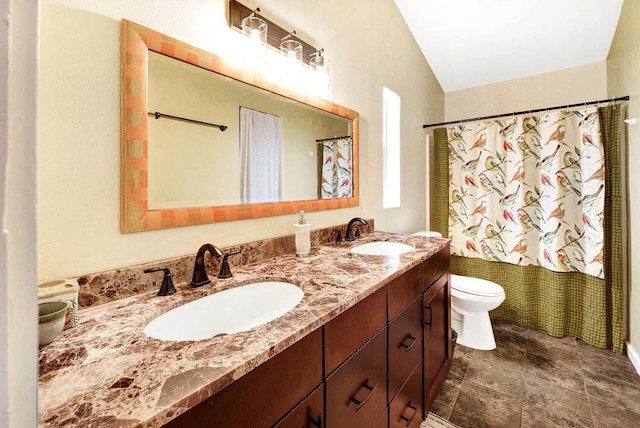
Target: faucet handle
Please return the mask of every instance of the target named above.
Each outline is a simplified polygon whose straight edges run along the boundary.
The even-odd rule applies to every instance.
[[[232,274],[229,266],[228,259],[230,256],[235,255],[241,253],[241,250],[237,250],[226,254],[223,257],[223,259],[221,267],[219,273],[217,277],[221,279],[224,279],[232,277]]]
[[[159,291],[157,295],[160,296],[165,296],[177,293],[172,280],[172,276],[169,268],[158,267],[156,268],[152,268],[144,270],[144,273],[150,273],[154,272],[163,271],[164,273],[163,281]]]
[[[337,244],[339,244],[343,242],[342,234],[340,229],[334,229],[331,231],[336,232],[336,238],[334,243]]]
[[[355,227],[354,238],[357,239],[361,237],[360,230],[361,224],[356,224]]]

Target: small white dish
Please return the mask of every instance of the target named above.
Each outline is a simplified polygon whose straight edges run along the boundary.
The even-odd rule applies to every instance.
[[[62,330],[64,326],[68,306],[68,302],[48,302],[39,304],[39,345],[42,346],[47,345],[53,341]]]

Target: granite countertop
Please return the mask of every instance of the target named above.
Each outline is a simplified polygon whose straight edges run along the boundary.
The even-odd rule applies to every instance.
[[[212,284],[194,290],[187,284],[176,284],[178,292],[172,296],[158,297],[155,291],[80,310],[78,326],[62,332],[53,343],[41,349],[39,355],[39,424],[44,427],[53,426],[158,427],[198,404],[257,366],[310,333],[403,273],[442,249],[449,240],[409,235],[373,232],[352,243],[314,247],[309,257],[299,259],[293,254],[282,255],[254,265],[233,269],[233,278],[222,280],[212,277]],[[302,288],[305,296],[295,308],[280,318],[245,332],[199,341],[162,341],[148,337],[143,332],[144,326],[153,318],[175,307],[203,296],[247,283],[268,280],[278,280],[294,283]],[[396,257],[370,256],[352,254],[347,250],[352,246],[376,240],[404,241],[416,249]]]

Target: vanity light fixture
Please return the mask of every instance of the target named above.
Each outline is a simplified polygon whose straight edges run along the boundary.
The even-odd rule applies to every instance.
[[[275,23],[271,21],[261,14],[258,15],[257,12],[261,12],[260,9],[251,9],[236,0],[229,0],[229,26],[243,32],[242,22],[246,18],[252,15],[257,16],[267,24],[266,44],[279,52],[280,46],[284,38],[291,34],[286,30]],[[309,64],[310,56],[317,49],[297,36],[294,39],[302,45],[302,62]]]
[[[303,48],[301,43],[293,38],[297,31],[293,30],[287,35],[281,39],[280,48],[281,53],[286,57],[290,64],[301,65],[302,63],[302,54]]]

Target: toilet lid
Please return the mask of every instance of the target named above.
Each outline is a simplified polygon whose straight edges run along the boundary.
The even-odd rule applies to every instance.
[[[451,274],[451,287],[457,291],[469,294],[481,296],[500,296],[504,295],[504,289],[499,285],[493,282],[477,278]]]

